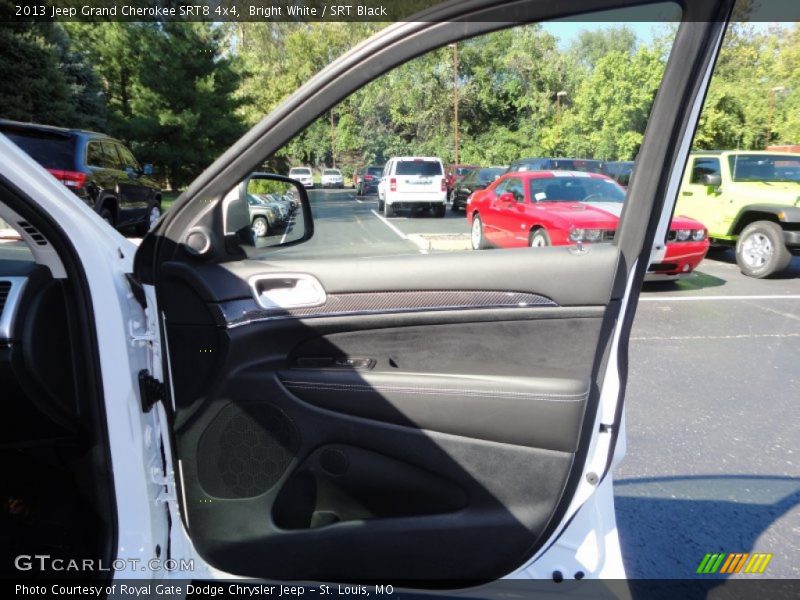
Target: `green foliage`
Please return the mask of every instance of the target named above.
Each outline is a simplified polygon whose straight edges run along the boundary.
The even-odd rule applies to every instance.
[[[665,24],[650,44],[642,45],[627,25],[582,31],[566,49],[540,25],[525,25],[459,42],[457,52],[450,46],[423,55],[376,79],[334,107],[320,106],[320,116],[261,167],[283,173],[292,165],[338,166],[347,177],[364,164],[380,164],[393,155],[435,155],[450,163],[454,158],[454,97],[458,86],[460,162],[501,165],[525,156],[570,156],[618,160],[636,157],[677,27]],[[337,57],[386,25],[381,23],[289,23],[268,21],[219,24],[181,22],[147,23],[5,23],[0,32],[0,117],[105,131],[128,142],[142,162],[154,162],[166,185],[182,187],[217,157],[249,126],[256,123]],[[695,138],[696,148],[761,148],[771,143],[800,143],[800,27],[764,29],[736,22],[728,30]],[[11,8],[7,0],[0,0],[0,12]]]

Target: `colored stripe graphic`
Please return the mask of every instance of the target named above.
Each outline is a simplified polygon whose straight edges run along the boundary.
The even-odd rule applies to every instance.
[[[703,558],[698,567],[695,573],[702,574],[736,574],[742,572],[748,574],[759,574],[764,573],[773,556],[773,553],[707,553]]]
[[[716,573],[726,556],[726,553],[707,553],[698,567],[696,572],[699,574],[711,574]]]
[[[773,556],[773,553],[754,553],[744,570],[745,573],[764,573]]]

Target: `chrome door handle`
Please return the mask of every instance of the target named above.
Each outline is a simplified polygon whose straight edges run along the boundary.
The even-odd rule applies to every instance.
[[[308,274],[300,273],[276,273],[272,274],[255,275],[248,280],[249,285],[256,301],[263,308],[269,310],[275,310],[319,306],[326,302],[327,296],[320,282],[314,277]]]

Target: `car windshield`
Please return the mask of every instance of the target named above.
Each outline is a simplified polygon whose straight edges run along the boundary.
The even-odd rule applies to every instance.
[[[294,168],[290,170],[290,175],[311,175],[311,170],[308,168]]]
[[[396,168],[396,175],[403,175],[434,176],[443,174],[441,165],[438,161],[426,160],[412,160],[410,161],[398,161]]]
[[[495,180],[499,176],[505,172],[505,168],[484,168],[479,171],[477,176],[480,182],[485,183],[489,183]]]
[[[581,201],[622,203],[625,198],[625,191],[615,183],[605,179],[586,177],[549,177],[545,178],[534,178],[529,181],[531,199],[535,201],[560,202],[572,202]]]
[[[75,168],[74,153],[74,142],[71,138],[60,135],[50,135],[39,132],[29,132],[9,130],[3,133],[42,166],[49,169],[70,170]]]
[[[460,167],[455,169],[455,171],[456,175],[460,175],[462,176],[467,174],[475,170],[475,168],[473,167]]]
[[[250,206],[264,205],[264,201],[260,198],[252,194],[248,194],[247,197],[247,201]]]
[[[369,175],[375,176],[379,176],[381,175],[383,171],[383,167],[370,167],[367,171],[368,176]]]
[[[733,181],[738,182],[766,182],[785,181],[800,182],[800,158],[790,155],[735,154],[728,157],[730,169]]]

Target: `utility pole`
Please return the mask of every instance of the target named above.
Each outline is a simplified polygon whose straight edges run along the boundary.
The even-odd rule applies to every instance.
[[[336,148],[336,135],[334,121],[334,117],[333,108],[330,111],[331,138],[331,150],[332,168],[336,168],[336,160],[335,156]]]
[[[454,91],[453,95],[454,111],[454,164],[459,164],[459,92],[458,69],[458,49],[457,42],[449,45],[453,50],[453,75]]]

